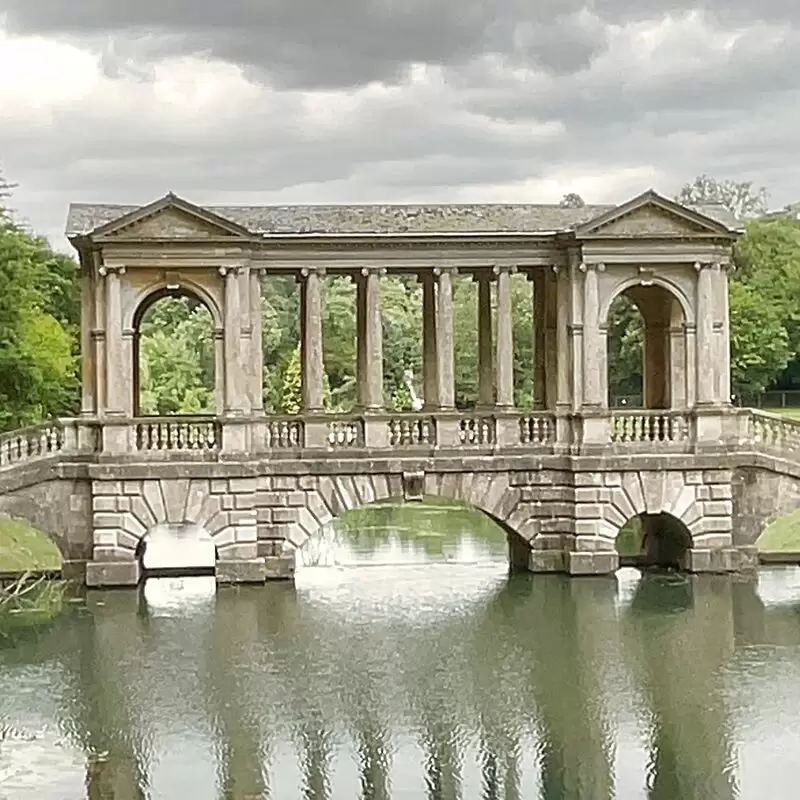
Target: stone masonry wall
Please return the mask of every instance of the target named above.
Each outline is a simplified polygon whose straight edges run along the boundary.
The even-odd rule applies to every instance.
[[[218,572],[235,563],[250,565],[251,578],[291,577],[291,551],[301,546],[324,525],[346,511],[384,499],[431,495],[463,501],[481,510],[513,532],[511,557],[534,571],[564,571],[573,574],[613,572],[618,563],[614,541],[623,524],[638,514],[669,513],[684,523],[694,539],[687,566],[696,571],[733,569],[740,565],[733,547],[748,549],[769,515],[800,506],[800,476],[772,475],[757,469],[687,469],[693,457],[657,460],[651,469],[631,469],[631,459],[507,458],[481,457],[470,459],[298,461],[134,465],[46,465],[15,471],[0,478],[0,513],[21,517],[52,535],[68,558],[111,564],[134,563],[140,541],[156,524],[189,523],[203,527],[213,536],[218,552]]]
[[[782,516],[800,508],[800,465],[784,462],[780,463],[772,462],[769,469],[762,466],[742,467],[734,471],[732,480],[734,515],[733,540],[738,547],[753,546],[760,535],[770,523]]]
[[[66,471],[55,464],[40,463],[27,465],[0,475],[0,515],[23,520],[50,536],[59,548],[64,559],[79,561],[92,558],[91,494],[89,482],[76,471]]]

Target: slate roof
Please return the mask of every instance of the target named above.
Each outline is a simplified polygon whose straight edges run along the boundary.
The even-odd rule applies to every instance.
[[[240,225],[253,233],[262,235],[431,234],[480,233],[550,233],[569,230],[613,209],[613,205],[588,205],[581,208],[564,208],[556,204],[458,204],[454,205],[304,205],[282,206],[203,206],[206,210]],[[69,208],[66,235],[72,236],[89,233],[99,227],[140,208],[139,206],[74,203]],[[695,207],[695,209],[737,231],[739,222],[722,206]]]

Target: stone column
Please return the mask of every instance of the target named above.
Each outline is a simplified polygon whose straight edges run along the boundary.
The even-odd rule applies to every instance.
[[[420,276],[423,292],[423,384],[424,406],[429,412],[440,408],[437,345],[437,318],[436,285],[434,274],[427,271]]]
[[[516,271],[516,266],[499,265],[494,268],[497,282],[497,363],[496,367],[497,375],[497,407],[503,409],[511,409],[514,405],[513,337],[513,329],[510,276]]]
[[[81,416],[94,416],[97,412],[96,379],[96,366],[93,342],[94,312],[93,280],[90,267],[81,258],[81,381],[82,385],[81,406]]]
[[[453,279],[456,269],[452,267],[440,267],[433,270],[438,279],[437,296],[437,353],[439,388],[439,402],[441,410],[450,411],[455,410],[455,379],[454,346],[453,293]]]
[[[262,280],[266,270],[262,268],[257,269],[251,268],[249,277],[250,325],[250,345],[249,350],[250,372],[250,398],[251,412],[255,415],[263,415],[263,351]]]
[[[223,278],[225,283],[224,302],[224,350],[225,380],[224,413],[228,415],[237,415],[241,413],[240,404],[240,394],[242,390],[239,379],[241,368],[240,327],[241,312],[238,276],[240,271],[240,267],[219,267],[219,273]]]
[[[215,375],[215,410],[218,415],[223,414],[226,404],[226,398],[227,366],[225,360],[225,331],[224,327],[215,328],[214,333]]]
[[[106,376],[107,388],[106,392],[107,414],[122,416],[125,412],[125,389],[129,384],[128,375],[132,366],[124,363],[123,352],[122,298],[121,293],[120,276],[125,274],[125,267],[112,267],[102,266],[99,274],[105,277],[106,301]]]
[[[356,376],[356,407],[361,410],[365,409],[366,403],[367,363],[366,302],[367,293],[366,278],[362,273],[353,278],[356,284],[356,347],[357,353]]]
[[[557,274],[554,270],[545,270],[543,281],[544,296],[543,301],[545,314],[544,345],[544,376],[545,384],[543,393],[544,407],[549,410],[555,410],[557,406],[558,388],[557,384],[561,361],[567,358],[566,352],[561,357],[558,348],[558,333],[559,319],[558,315]],[[565,321],[564,326],[567,335],[567,325]]]
[[[582,405],[584,390],[584,375],[583,370],[585,345],[583,323],[583,306],[584,298],[581,266],[583,265],[576,253],[571,259],[568,276],[564,289],[568,310],[569,352],[570,378],[570,396],[573,412],[579,412]]]
[[[106,378],[106,354],[105,350],[106,338],[106,330],[105,295],[103,284],[104,276],[101,272],[101,259],[99,253],[93,253],[92,272],[94,315],[94,326],[92,330],[92,338],[95,366],[96,412],[98,416],[105,416],[107,407]]]
[[[721,264],[718,281],[719,307],[719,320],[720,326],[718,331],[719,349],[718,363],[720,372],[719,379],[719,402],[726,405],[731,403],[731,360],[730,327],[729,292],[728,273],[732,266],[731,264]]]
[[[487,271],[483,271],[477,274],[478,290],[478,356],[479,378],[478,407],[482,409],[491,409],[495,406],[493,335],[492,329],[491,274]]]
[[[713,265],[696,263],[695,268],[697,272],[696,307],[696,405],[711,405],[716,401],[714,376],[717,370],[715,362],[713,323],[714,306],[713,287]]]
[[[687,397],[688,393],[687,378],[687,339],[682,309],[679,303],[673,299],[671,307],[669,334],[670,395],[671,409],[688,409]]]
[[[539,269],[529,276],[533,284],[533,397],[533,408],[540,411],[546,407],[546,388],[548,379],[547,368],[547,330],[548,326],[545,282],[547,277],[545,270]]]
[[[383,407],[383,354],[380,279],[386,272],[385,268],[364,268],[361,273],[364,278],[364,345],[365,349],[364,390],[364,409],[370,411],[380,411]]]
[[[570,273],[557,266],[552,266],[555,277],[556,301],[555,313],[557,321],[555,346],[557,353],[557,371],[556,406],[557,410],[563,413],[572,411],[573,401],[570,390],[571,384],[571,357],[570,348],[572,336],[571,329]]]
[[[322,329],[322,282],[326,272],[321,268],[304,268],[301,273],[303,279],[302,288],[301,350],[302,360],[302,381],[303,411],[313,413],[322,411],[324,407],[324,375]]]
[[[603,338],[601,334],[599,315],[599,284],[598,273],[604,271],[605,264],[581,264],[581,270],[584,274],[583,313],[583,407],[603,408],[608,400],[602,396],[603,377],[600,372],[606,369],[607,356],[602,350]]]

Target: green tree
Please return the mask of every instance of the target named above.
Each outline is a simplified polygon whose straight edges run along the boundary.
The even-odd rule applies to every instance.
[[[200,302],[188,296],[160,298],[144,315],[140,328],[140,406],[142,413],[160,415],[210,413],[215,410],[216,396],[216,373],[213,322],[210,311]]]
[[[0,429],[6,430],[40,421],[46,418],[75,413],[78,395],[77,368],[74,335],[52,312],[57,305],[49,293],[49,272],[54,256],[44,240],[31,234],[13,222],[9,215],[0,216],[0,370]]]
[[[755,189],[752,182],[738,182],[730,180],[718,180],[706,174],[702,174],[683,187],[676,198],[677,202],[687,205],[697,205],[718,203],[723,205],[727,208],[738,218],[754,217],[765,213],[767,209],[768,195],[767,190],[763,187]]]
[[[281,402],[282,411],[287,414],[298,414],[302,406],[302,386],[301,363],[301,353],[299,344],[293,352],[283,375]]]
[[[643,353],[644,331],[643,319],[635,304],[623,294],[615,299],[610,308],[608,318],[608,379],[609,401],[614,404],[617,398],[626,397],[641,397],[643,389]]]
[[[779,310],[765,301],[751,286],[737,282],[731,282],[730,289],[731,353],[732,385],[734,393],[747,399],[762,393],[786,367],[791,355],[788,335],[782,324]]]

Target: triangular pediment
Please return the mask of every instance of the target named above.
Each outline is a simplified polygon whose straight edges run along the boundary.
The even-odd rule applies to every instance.
[[[575,232],[578,238],[610,237],[631,238],[660,238],[701,236],[732,236],[733,232],[724,223],[681,205],[650,191],[587,222],[577,228]]]
[[[238,239],[250,237],[250,232],[233,222],[172,195],[168,195],[154,203],[129,212],[120,217],[97,228],[90,235],[95,241],[108,240],[201,240]]]

